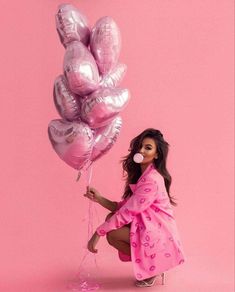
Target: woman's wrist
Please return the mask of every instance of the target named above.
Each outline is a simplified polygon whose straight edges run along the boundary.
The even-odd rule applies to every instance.
[[[100,194],[99,196],[98,194],[97,199],[98,204],[102,205],[102,200],[103,198]]]
[[[101,237],[96,230],[95,233],[96,237]]]

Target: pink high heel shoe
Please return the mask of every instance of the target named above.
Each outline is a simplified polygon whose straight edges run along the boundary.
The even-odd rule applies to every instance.
[[[154,285],[156,280],[158,276],[161,276],[161,280],[162,280],[161,284],[164,285],[165,283],[165,273],[161,273],[161,274],[156,276],[152,278],[149,279],[151,280],[137,280],[135,284],[138,287],[150,287]]]

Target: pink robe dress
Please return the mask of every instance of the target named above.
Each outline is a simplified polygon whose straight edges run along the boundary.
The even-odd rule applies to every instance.
[[[124,261],[132,261],[136,279],[140,280],[145,279],[166,271],[185,262],[185,258],[172,208],[169,199],[165,186],[163,178],[155,168],[152,162],[146,169],[139,179],[137,184],[131,184],[130,187],[133,193],[132,196],[118,203],[118,208],[112,217],[97,228],[97,232],[101,237],[113,230],[120,228],[131,223],[130,232],[130,237],[131,257],[119,252],[120,259]]]

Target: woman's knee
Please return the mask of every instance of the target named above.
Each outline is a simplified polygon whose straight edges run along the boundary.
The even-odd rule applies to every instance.
[[[120,240],[119,231],[117,230],[112,230],[106,234],[106,237],[109,244],[112,245],[116,243],[116,242]]]
[[[106,234],[106,238],[108,242],[111,246],[113,246],[115,238],[114,240],[114,236],[113,238],[112,234],[113,236],[112,232],[113,231],[109,232]]]

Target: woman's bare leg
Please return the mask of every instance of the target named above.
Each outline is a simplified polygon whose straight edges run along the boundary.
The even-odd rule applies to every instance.
[[[124,227],[112,231],[107,234],[107,240],[111,246],[112,246],[118,250],[128,255],[131,255],[130,246],[130,228],[126,226],[122,226]]]
[[[130,228],[127,226],[123,226],[123,227],[116,230],[114,230],[110,231],[107,235],[107,240],[109,244],[118,250],[128,255],[131,255],[130,246]],[[106,218],[106,222],[110,217],[112,217],[114,213],[110,213]]]

